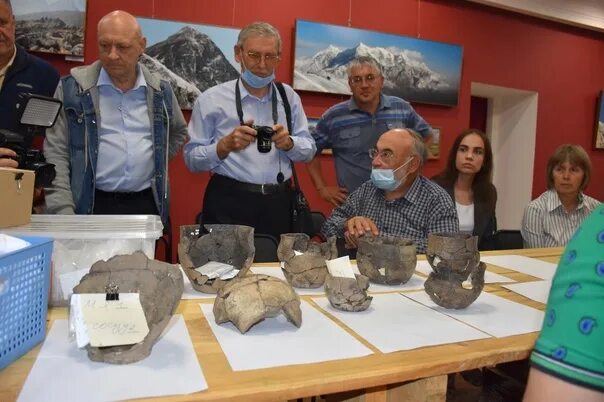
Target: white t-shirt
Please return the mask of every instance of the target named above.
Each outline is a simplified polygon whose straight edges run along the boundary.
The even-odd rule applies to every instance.
[[[468,233],[472,233],[474,228],[474,204],[466,205],[460,204],[456,202],[456,208],[458,216],[459,222],[459,228],[460,232]]]

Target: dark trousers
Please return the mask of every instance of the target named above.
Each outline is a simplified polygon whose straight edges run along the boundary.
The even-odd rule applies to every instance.
[[[223,224],[236,224],[254,227],[255,233],[272,234],[279,242],[280,234],[291,232],[292,192],[290,188],[269,194],[264,194],[247,189],[221,176],[213,175],[210,180],[205,193],[202,212],[204,224],[218,223]]]
[[[144,215],[158,215],[158,211],[151,188],[138,192],[107,192],[99,190],[95,190],[94,214],[104,215],[108,214],[127,215],[143,214]]]

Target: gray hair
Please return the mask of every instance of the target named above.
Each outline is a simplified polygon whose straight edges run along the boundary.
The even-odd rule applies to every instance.
[[[241,30],[238,36],[237,45],[238,47],[242,47],[243,43],[250,37],[256,36],[273,37],[276,39],[278,52],[280,55],[282,48],[282,44],[280,35],[277,29],[270,24],[265,22],[254,22],[241,29]]]
[[[379,75],[383,75],[382,68],[380,64],[373,57],[369,56],[357,56],[347,64],[347,74],[349,78],[351,76],[351,72],[354,67],[365,66],[369,66],[374,68],[378,71]]]
[[[416,130],[409,128],[404,129],[412,136],[414,143],[414,154],[419,156],[420,162],[422,167],[426,162],[428,157],[428,153],[427,148],[424,141],[422,137]]]

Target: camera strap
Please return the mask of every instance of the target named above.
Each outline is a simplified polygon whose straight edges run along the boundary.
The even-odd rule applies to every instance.
[[[238,78],[236,82],[235,92],[236,100],[236,106],[238,117],[242,126],[244,125],[241,97],[239,85],[240,79]],[[271,101],[272,101],[272,112],[273,124],[277,124],[278,120],[277,102],[277,98],[275,93],[273,93]]]
[[[239,85],[240,79],[238,78],[236,82],[235,90],[236,100],[236,106],[238,117],[240,121],[240,125],[244,125],[241,97]],[[273,124],[277,125],[278,119],[277,102],[277,98],[274,87],[273,89],[273,93],[271,97],[272,108],[272,112]],[[278,159],[279,171],[276,178],[278,183],[282,183],[284,180],[284,176],[281,170],[281,155],[279,152],[277,153]],[[287,104],[286,112],[288,127],[290,126],[291,111],[289,115],[287,113],[289,107],[289,103],[287,103],[287,98],[283,98],[284,105]],[[283,97],[283,93],[280,92],[282,96]]]
[[[278,91],[282,99],[285,111],[287,124],[288,128],[288,131],[291,137],[292,130],[291,107],[285,92],[285,88],[281,82],[277,82],[274,84]],[[294,188],[296,191],[300,191],[300,188],[298,180],[293,161],[290,160],[290,162],[294,184]]]

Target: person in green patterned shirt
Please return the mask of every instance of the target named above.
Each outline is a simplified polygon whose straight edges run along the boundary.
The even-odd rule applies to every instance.
[[[583,223],[570,240],[561,259],[551,288],[543,326],[531,357],[531,367],[524,402],[547,401],[579,401],[583,402],[604,401],[604,205],[599,205]]]

